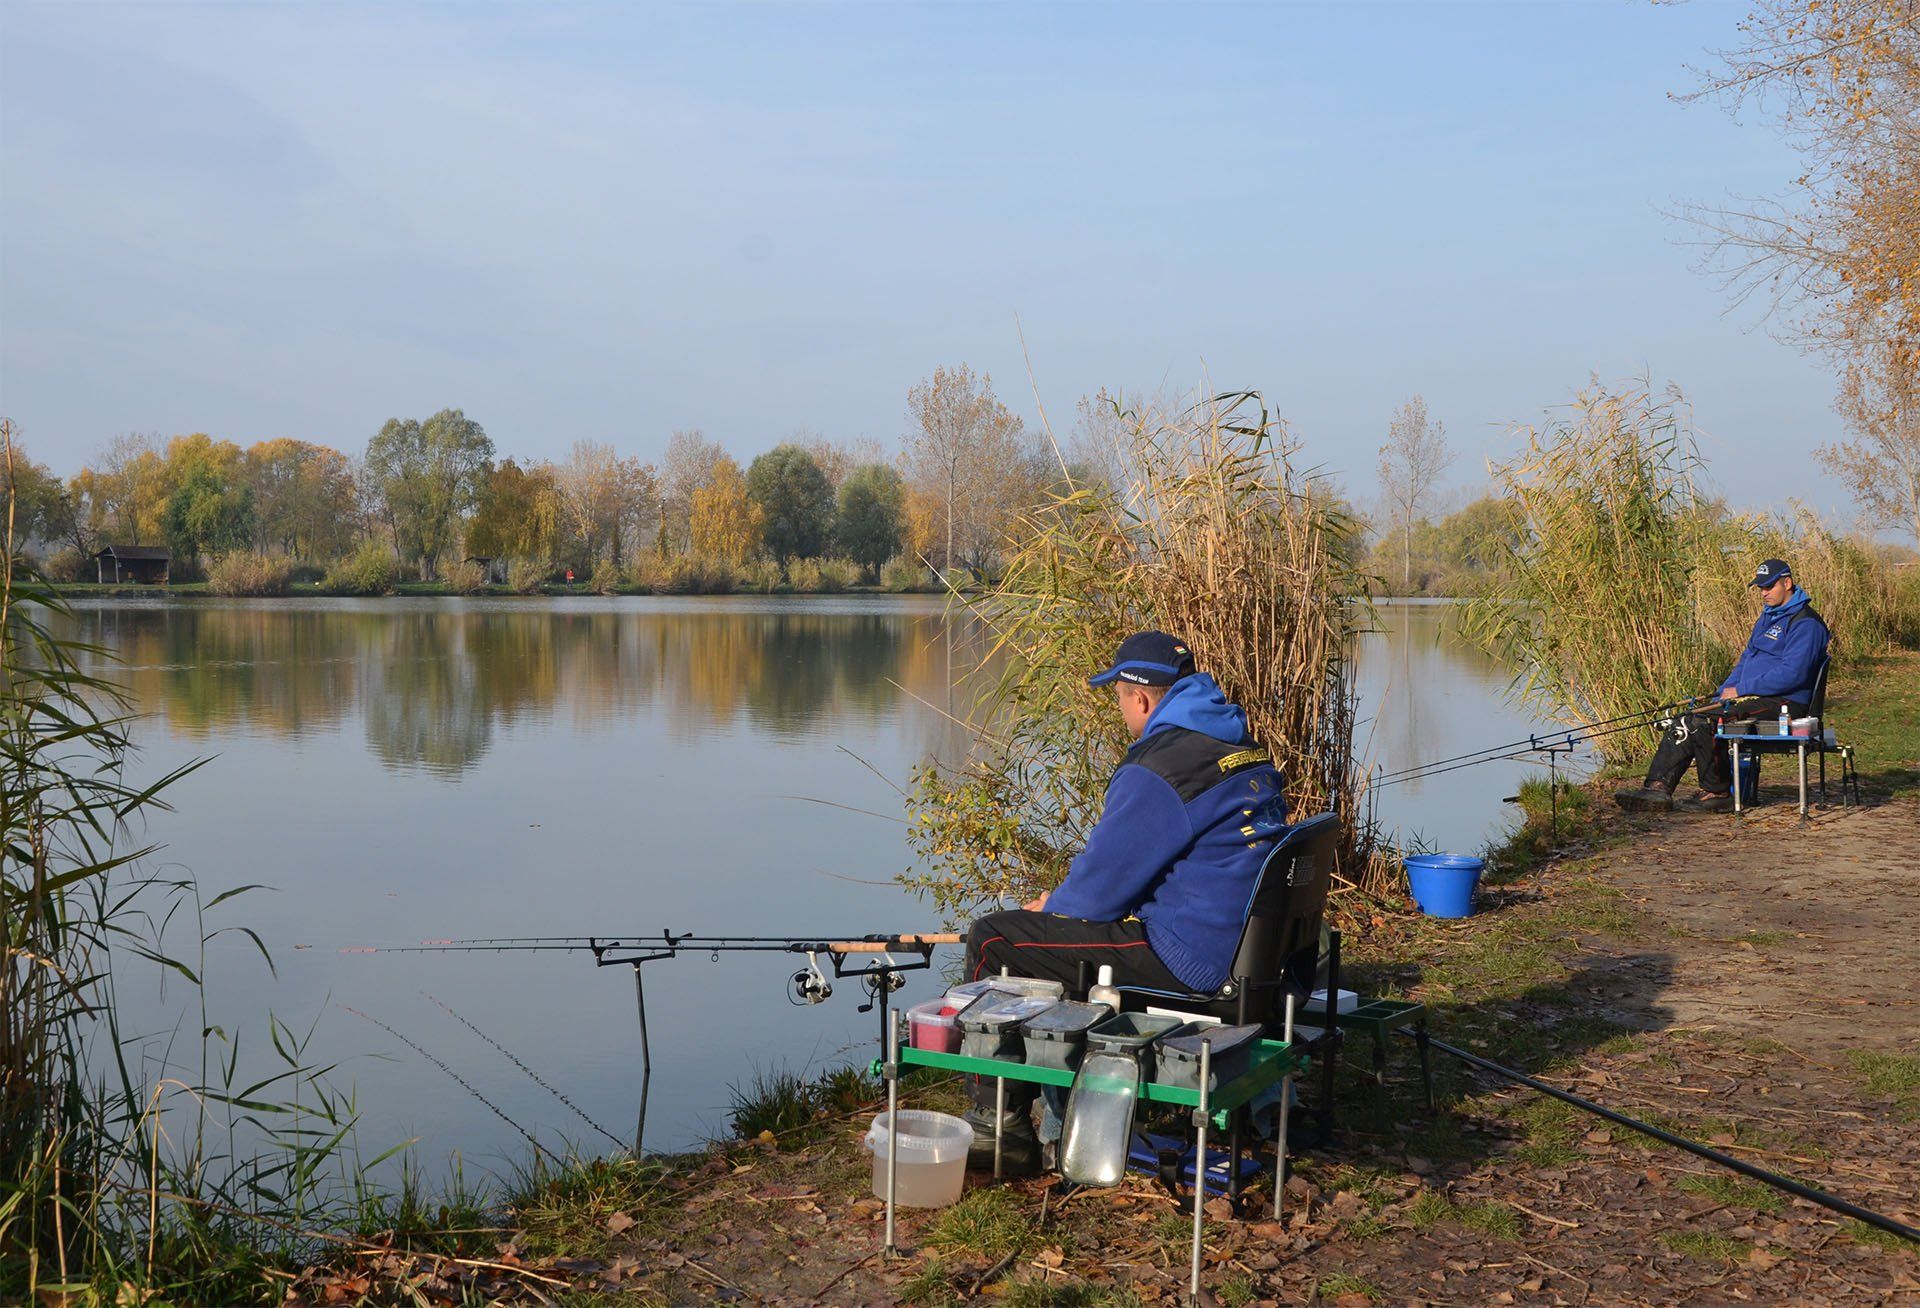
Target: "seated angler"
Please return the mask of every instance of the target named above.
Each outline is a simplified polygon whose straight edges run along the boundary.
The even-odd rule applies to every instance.
[[[1089,678],[1091,686],[1114,685],[1119,712],[1134,741],[1108,783],[1102,815],[1060,886],[1020,909],[993,913],[974,922],[968,936],[965,966],[970,980],[1001,972],[1077,984],[1081,964],[1112,967],[1114,983],[1180,992],[1212,992],[1226,982],[1260,865],[1286,826],[1280,777],[1267,752],[1250,739],[1245,711],[1230,703],[1210,676],[1196,671],[1188,646],[1170,635],[1149,631],[1123,641],[1111,667]],[[1034,1087],[1009,1082],[1002,1162],[1018,1170],[1031,1170],[1038,1153],[1029,1116]],[[975,1129],[974,1165],[991,1165],[995,1085],[976,1079],[970,1087],[973,1107],[966,1116]]]
[[[1626,809],[1664,811],[1673,807],[1675,789],[1690,763],[1695,767],[1701,791],[1697,803],[1712,811],[1732,809],[1731,778],[1726,744],[1716,736],[1722,720],[1777,718],[1783,705],[1791,717],[1807,714],[1818,670],[1827,652],[1830,636],[1827,625],[1795,583],[1786,562],[1770,558],[1761,564],[1749,585],[1759,589],[1763,608],[1737,664],[1718,690],[1717,704],[1679,716],[1668,727],[1641,787],[1616,791],[1616,802]]]

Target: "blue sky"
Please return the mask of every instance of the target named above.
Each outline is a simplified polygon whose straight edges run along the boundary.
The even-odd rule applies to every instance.
[[[1797,164],[1766,124],[1676,102],[1745,12],[1733,4],[1285,5],[42,5],[0,0],[0,401],[36,457],[69,472],[124,430],[302,437],[358,452],[386,418],[458,405],[484,424],[503,453],[557,458],[582,437],[655,458],[674,427],[696,426],[746,456],[805,426],[834,438],[899,436],[907,390],[937,364],[972,363],[1030,421],[1038,416],[1019,331],[1049,414],[1062,429],[1083,392],[1195,384],[1260,388],[1355,495],[1371,497],[1376,449],[1395,405],[1421,391],[1462,452],[1453,483],[1514,447],[1504,428],[1563,402],[1592,374],[1677,381],[1692,398],[1715,481],[1738,503],[1844,503],[1801,452],[1838,434],[1829,377],[1692,269],[1691,233],[1664,214],[1682,201],[1781,191]]]

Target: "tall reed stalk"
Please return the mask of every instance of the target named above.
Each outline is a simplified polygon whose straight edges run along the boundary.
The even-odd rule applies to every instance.
[[[1514,666],[1519,695],[1570,723],[1590,724],[1701,693],[1716,685],[1729,663],[1729,644],[1701,621],[1700,581],[1718,572],[1721,537],[1696,486],[1701,467],[1686,405],[1676,391],[1655,396],[1645,384],[1613,390],[1598,387],[1578,394],[1567,416],[1542,427],[1522,427],[1523,454],[1493,470],[1498,491],[1522,522],[1467,612],[1467,628],[1478,641]],[[1598,742],[1609,758],[1622,761],[1640,755],[1651,743],[1651,733],[1624,732]]]
[[[1023,899],[1057,884],[1101,811],[1106,782],[1129,742],[1109,690],[1085,684],[1128,632],[1152,628],[1178,633],[1248,717],[1254,738],[1273,750],[1295,816],[1334,809],[1346,820],[1339,865],[1348,878],[1361,881],[1369,867],[1370,840],[1357,824],[1352,646],[1364,615],[1364,579],[1350,561],[1355,528],[1324,486],[1295,466],[1296,444],[1255,393],[1210,397],[1179,413],[1145,409],[1119,413],[1122,443],[1111,464],[1129,470],[1118,487],[1067,479],[1062,490],[1024,518],[999,582],[983,594],[959,598],[993,634],[976,669],[981,690],[971,716],[980,742],[964,764],[921,769],[912,794],[913,842],[924,866],[902,879],[960,918],[1005,895]]]

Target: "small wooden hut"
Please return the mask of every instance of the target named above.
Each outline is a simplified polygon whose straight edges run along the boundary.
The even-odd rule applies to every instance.
[[[166,584],[170,579],[171,549],[161,546],[109,545],[95,554],[98,581],[103,584],[131,582],[138,584]]]

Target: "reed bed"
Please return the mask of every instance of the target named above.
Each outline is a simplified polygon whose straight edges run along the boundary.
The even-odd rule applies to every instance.
[[[1543,426],[1518,429],[1525,448],[1518,457],[1494,469],[1497,493],[1522,524],[1516,536],[1499,539],[1500,554],[1467,610],[1466,630],[1514,669],[1518,696],[1568,723],[1589,725],[1710,692],[1724,679],[1748,637],[1758,610],[1749,582],[1761,559],[1785,557],[1834,633],[1833,654],[1840,660],[1876,655],[1920,637],[1920,591],[1877,551],[1829,530],[1801,505],[1778,515],[1735,515],[1699,489],[1704,473],[1686,404],[1676,391],[1657,393],[1642,383],[1583,391],[1564,416]],[[1640,761],[1655,743],[1654,727],[1605,735],[1596,742],[1608,762]]]
[[[1573,724],[1591,724],[1700,693],[1716,684],[1731,660],[1728,643],[1702,621],[1702,564],[1718,567],[1719,534],[1696,487],[1701,465],[1687,407],[1677,393],[1655,394],[1644,384],[1616,390],[1595,387],[1578,395],[1566,416],[1542,427],[1522,427],[1523,453],[1493,470],[1497,491],[1517,512],[1522,528],[1501,545],[1501,555],[1465,616],[1468,633],[1514,668],[1519,697]],[[1651,745],[1651,731],[1607,735],[1598,744],[1612,761],[1637,757]]]
[[[1290,813],[1340,812],[1344,821],[1340,872],[1370,890],[1385,890],[1392,869],[1372,859],[1371,837],[1357,820],[1359,782],[1354,753],[1353,641],[1365,618],[1365,579],[1351,562],[1355,526],[1317,479],[1295,466],[1296,442],[1255,393],[1208,397],[1179,412],[1145,408],[1120,413],[1114,466],[1129,470],[1119,486],[1065,480],[1062,488],[1023,518],[1000,581],[980,594],[954,597],[992,633],[973,672],[978,694],[970,715],[979,742],[971,756],[954,767],[928,766],[917,773],[911,799],[914,843],[923,867],[903,878],[956,920],[1008,896],[1023,900],[1057,884],[1100,813],[1107,780],[1129,742],[1109,691],[1085,684],[1129,631],[1153,628],[1179,633],[1232,700],[1246,708],[1254,737],[1271,749],[1283,773]]]

